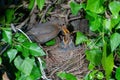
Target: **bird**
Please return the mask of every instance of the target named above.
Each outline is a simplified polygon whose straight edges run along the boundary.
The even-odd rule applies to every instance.
[[[61,30],[61,23],[63,26],[63,23],[62,22],[58,20],[59,21],[49,21],[45,23],[40,23],[36,24],[28,31],[26,33],[30,38],[32,41],[36,41],[38,43],[42,44],[54,38],[58,35]]]

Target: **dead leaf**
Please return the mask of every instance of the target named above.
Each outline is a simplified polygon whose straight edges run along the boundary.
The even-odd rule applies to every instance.
[[[10,80],[8,77],[6,72],[4,72],[3,76],[2,74],[2,79],[5,80]]]

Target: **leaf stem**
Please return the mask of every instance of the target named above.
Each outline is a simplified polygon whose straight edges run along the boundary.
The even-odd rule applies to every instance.
[[[42,78],[45,80],[50,80],[52,79],[48,79],[46,76],[45,72],[43,68],[42,61],[40,57],[37,57],[38,60],[40,64],[40,69],[42,74]]]

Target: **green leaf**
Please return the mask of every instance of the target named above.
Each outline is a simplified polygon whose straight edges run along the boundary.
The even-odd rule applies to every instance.
[[[92,80],[89,75],[91,73],[87,73],[84,78],[83,80]]]
[[[17,37],[17,41],[22,43],[23,42],[28,42],[28,40],[23,34],[19,34],[19,36]],[[18,35],[14,35],[16,36]]]
[[[69,80],[77,80],[77,78],[73,75],[69,73],[62,72],[58,72],[57,75],[59,77],[62,79]]]
[[[45,0],[37,0],[37,4],[39,9],[42,10],[43,7],[45,3]]]
[[[9,49],[11,50],[7,51],[7,54],[10,60],[10,63],[16,56],[18,51],[15,49]]]
[[[2,63],[2,59],[0,55],[0,66]]]
[[[112,31],[113,27],[114,29],[115,27],[117,28],[115,29],[119,29],[119,27],[117,27],[116,26],[118,25],[120,21],[120,17],[116,18],[118,19],[112,18],[111,18],[103,20],[103,26],[104,26],[106,30]]]
[[[102,72],[98,72],[97,75],[97,79],[101,80],[105,77],[104,76]]]
[[[105,71],[106,76],[106,80],[109,80],[114,66],[114,60],[113,53],[112,53],[104,59],[104,62],[102,59],[102,64]]]
[[[86,41],[87,41],[87,37],[80,32],[78,32],[76,33],[76,37],[75,44],[77,45]]]
[[[14,63],[15,67],[19,70],[21,70],[21,67],[20,67],[23,61],[23,59],[19,56],[17,56],[14,61]]]
[[[118,1],[112,1],[111,3],[110,1],[109,8],[111,12],[114,17],[114,18],[118,18],[120,10],[120,2]]]
[[[27,76],[25,80],[34,80],[31,76]]]
[[[2,40],[9,43],[10,45],[12,42],[12,33],[11,28],[6,28],[2,29],[3,31],[2,35],[3,39]]]
[[[120,23],[120,16],[117,18],[111,18],[111,27],[114,28]]]
[[[120,23],[119,23],[116,28],[116,29],[120,29]]]
[[[29,0],[30,2],[28,6],[28,9],[32,10],[31,9],[33,8],[35,0]]]
[[[45,53],[36,43],[32,43],[30,46],[30,49],[29,47],[31,55],[36,56],[44,56],[45,54]]]
[[[89,70],[93,70],[95,68],[95,64],[94,66],[90,61],[88,68]]]
[[[42,75],[39,69],[40,68],[34,65],[31,73],[30,76],[32,79],[33,80],[37,80],[37,79],[41,78]]]
[[[97,38],[89,39],[87,42],[87,47],[90,49],[103,47],[103,43],[102,42],[101,37],[98,36]]]
[[[26,75],[30,75],[34,64],[34,60],[35,61],[32,57],[31,60],[28,56],[26,59],[25,57],[25,61],[24,59],[22,63],[20,66],[21,70],[20,71],[24,73]]]
[[[120,34],[119,33],[115,33],[111,35],[110,38],[110,43],[112,53],[119,45],[120,43]]]
[[[23,49],[21,45],[15,45],[15,47],[18,51],[22,52]]]
[[[22,74],[20,77],[19,76],[17,80],[26,80],[26,76]]]
[[[95,31],[100,30],[102,23],[102,17],[98,15],[95,13],[94,13],[87,11],[87,13],[86,17],[89,21],[89,26],[91,31]]]
[[[103,27],[104,25],[105,29],[111,31],[112,29],[111,23],[111,19],[105,19],[103,22]]]
[[[82,4],[79,4],[74,1],[70,1],[70,5],[69,3],[71,10],[72,14],[77,15],[80,9],[85,7],[85,4],[81,3]]]
[[[119,80],[120,78],[120,68],[119,66],[116,70],[115,77],[117,80]]]
[[[86,9],[88,11],[90,11],[94,13],[103,13],[104,11],[104,7],[103,6],[104,0],[87,0],[87,4]]]
[[[33,44],[29,42],[25,42],[21,44],[22,48],[22,52],[21,50],[23,56],[26,57],[28,57],[30,54],[30,49],[29,49],[31,44]]]
[[[51,46],[55,44],[56,43],[55,39],[53,39],[45,43],[47,46]]]
[[[90,76],[90,80],[94,80],[95,76],[96,78],[96,72],[97,74],[98,70],[92,70],[92,72],[88,75]]]
[[[14,18],[14,14],[15,10],[13,9],[8,9],[5,11],[5,15],[6,19],[5,22],[7,23],[11,23],[12,22]]]
[[[89,50],[85,50],[87,51],[85,52],[87,60],[91,61],[89,62],[95,65],[100,65],[101,63],[102,57],[102,53],[100,49],[93,49]]]
[[[34,62],[35,61],[34,58],[31,58],[31,59],[28,57],[24,59],[23,59],[19,56],[15,58],[17,59],[14,60],[14,63],[17,69],[23,73],[24,73],[25,77],[26,76],[30,75],[33,68]]]
[[[26,57],[30,56],[28,55],[37,56],[44,56],[45,54],[45,52],[35,43],[25,42],[20,45],[15,46],[17,47],[17,49],[21,51],[23,56]]]

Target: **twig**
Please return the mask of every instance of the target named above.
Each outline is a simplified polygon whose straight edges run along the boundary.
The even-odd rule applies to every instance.
[[[114,68],[118,68],[115,64],[114,67]]]
[[[17,32],[16,29],[12,23],[11,25],[11,29],[16,33]]]
[[[32,43],[31,39],[20,29],[19,28],[15,28],[22,33],[29,41],[31,43]]]
[[[70,12],[70,11],[69,9],[65,18],[66,24],[68,24],[69,20],[68,19]]]
[[[0,56],[4,51],[5,53],[6,49],[11,45],[7,44],[4,49],[0,52]]]
[[[40,57],[37,57],[38,60],[40,64],[40,69],[42,74],[42,78],[45,80],[52,80],[47,78],[43,68],[42,61]]]
[[[21,29],[17,28],[12,24],[11,25],[12,30],[16,33],[18,31],[19,31],[30,41],[28,42],[33,42],[31,40]]]
[[[79,16],[77,17],[76,17],[68,19],[68,22],[75,20],[82,18],[83,17]]]
[[[48,5],[42,17],[41,18],[40,22],[41,24],[47,12],[51,6],[57,2],[57,0],[54,1],[54,2]]]

